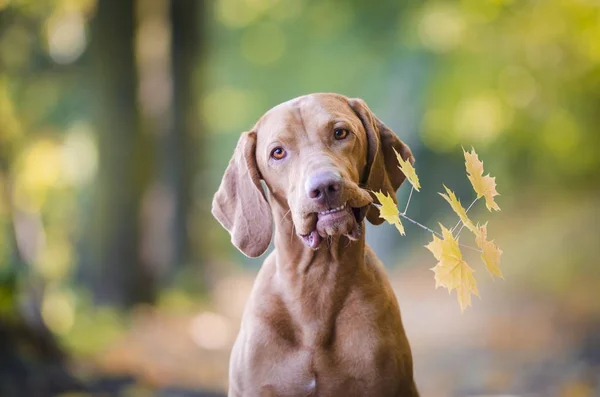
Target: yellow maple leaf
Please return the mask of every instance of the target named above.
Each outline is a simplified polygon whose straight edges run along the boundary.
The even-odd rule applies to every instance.
[[[455,213],[457,214],[465,226],[474,233],[477,233],[478,231],[475,225],[469,218],[465,209],[457,198],[453,191],[452,191],[444,185],[445,191],[446,189],[447,194],[439,193],[450,205]]]
[[[389,223],[395,226],[401,235],[405,235],[405,231],[400,219],[399,215],[399,211],[394,201],[390,195],[384,194],[380,191],[381,192],[373,192],[381,205],[378,209],[379,209],[380,217]]]
[[[475,240],[477,245],[482,251],[481,257],[484,262],[489,273],[493,276],[504,278],[499,268],[500,258],[502,251],[495,245],[493,241],[487,241],[487,223],[482,226],[478,226]]]
[[[489,211],[495,210],[499,211],[500,209],[493,197],[500,194],[496,191],[496,186],[495,177],[492,177],[488,174],[487,176],[483,176],[483,162],[478,159],[478,155],[472,147],[471,152],[468,152],[463,149],[465,160],[466,170],[468,174],[468,177],[474,189],[477,194],[477,198],[485,197],[486,205]]]
[[[473,270],[462,257],[458,241],[454,239],[451,232],[441,224],[442,234],[443,240],[433,234],[433,241],[424,247],[430,250],[438,262],[434,268],[430,269],[434,272],[436,283],[436,288],[441,286],[447,288],[449,292],[455,289],[457,290],[457,298],[462,312],[466,307],[471,306],[471,294],[479,296],[475,279],[473,275]]]
[[[408,180],[417,191],[419,191],[421,186],[415,169],[408,159],[405,161],[397,151],[393,148],[396,155],[400,170],[401,170]]]

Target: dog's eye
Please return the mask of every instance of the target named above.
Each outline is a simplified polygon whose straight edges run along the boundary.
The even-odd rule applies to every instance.
[[[283,159],[286,155],[286,151],[281,147],[275,147],[271,152],[271,158],[276,159],[274,160],[279,160]]]
[[[334,130],[334,136],[336,140],[341,140],[345,139],[348,135],[349,134],[348,130],[340,128]]]

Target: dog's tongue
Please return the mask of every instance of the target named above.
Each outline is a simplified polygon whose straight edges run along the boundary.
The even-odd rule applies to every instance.
[[[322,238],[318,233],[316,229],[310,233],[306,235],[301,236],[303,240],[304,244],[311,248],[311,249],[316,250],[319,246],[322,240]]]

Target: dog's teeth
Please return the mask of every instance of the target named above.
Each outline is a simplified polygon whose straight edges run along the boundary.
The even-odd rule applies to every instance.
[[[344,204],[340,206],[335,208],[319,212],[320,215],[330,214],[331,213],[338,212],[342,210],[346,207],[346,204]]]
[[[346,207],[346,204],[344,204],[338,207],[327,210],[325,210],[318,213],[321,215],[329,214],[331,213],[338,212],[342,210]]]

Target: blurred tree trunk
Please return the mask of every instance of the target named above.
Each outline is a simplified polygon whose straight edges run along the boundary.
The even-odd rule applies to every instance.
[[[200,2],[192,0],[171,0],[170,9],[172,28],[172,63],[174,90],[174,123],[172,132],[168,137],[167,147],[171,180],[176,196],[176,209],[174,226],[175,250],[174,260],[176,265],[181,265],[189,260],[189,244],[187,227],[190,205],[190,191],[194,169],[192,163],[194,144],[194,136],[197,125],[196,120],[193,115],[195,102],[193,73],[197,62],[197,51],[198,39],[197,18]]]
[[[140,237],[140,205],[147,179],[146,174],[149,154],[147,140],[140,130],[137,102],[137,91],[138,79],[135,60],[135,6],[133,0],[99,0],[95,16],[91,23],[90,59],[91,77],[95,84],[94,95],[96,102],[95,125],[98,133],[99,171],[93,200],[88,248],[81,275],[85,284],[90,287],[97,302],[127,306],[142,302],[153,302],[155,298],[155,284],[152,272],[141,260],[139,245]]]
[[[172,64],[174,84],[174,127],[169,142],[170,154],[169,158],[172,169],[174,187],[177,193],[177,208],[175,218],[176,254],[175,263],[179,264],[204,262],[203,247],[193,243],[188,230],[192,220],[200,223],[206,216],[195,214],[192,207],[192,188],[194,179],[203,175],[197,175],[197,170],[204,170],[204,157],[202,151],[205,147],[202,141],[203,129],[199,116],[199,100],[202,87],[201,81],[202,57],[205,49],[204,30],[204,12],[207,4],[202,0],[171,0],[170,5],[172,32]],[[202,276],[206,276],[204,268],[197,269]],[[194,225],[201,228],[203,225]],[[207,277],[202,277],[203,282]]]

